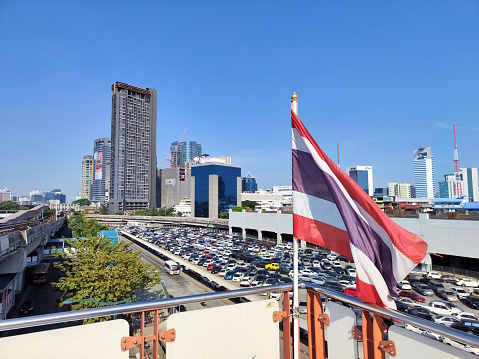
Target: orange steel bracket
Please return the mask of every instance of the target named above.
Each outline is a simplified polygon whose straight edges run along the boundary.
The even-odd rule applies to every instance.
[[[284,319],[290,315],[285,311],[274,311],[273,314],[273,322],[276,323]]]
[[[385,340],[381,341],[379,346],[380,350],[394,357],[395,355],[396,357],[396,350],[394,342],[390,340]]]
[[[160,332],[158,335],[158,340],[165,342],[174,342],[176,338],[176,332],[174,328],[172,328],[172,329]]]
[[[329,316],[323,313],[322,303],[320,293],[308,289],[307,294],[308,330],[309,331],[308,340],[309,354],[311,359],[324,359],[326,354],[325,345],[324,325],[329,326]]]
[[[130,350],[132,348],[140,345],[143,339],[142,337],[123,337],[121,341],[121,348],[123,352],[126,351]]]
[[[359,327],[354,326],[352,328],[352,335],[354,339],[358,341],[362,341],[363,337],[362,331],[358,328]]]
[[[363,343],[364,359],[374,359],[373,346],[373,339],[372,320],[371,316],[369,312],[363,309],[362,314],[362,323],[363,339]]]

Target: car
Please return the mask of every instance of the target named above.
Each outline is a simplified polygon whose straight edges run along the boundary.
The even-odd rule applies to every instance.
[[[300,281],[307,282],[311,282],[312,275],[307,273],[300,273],[298,277],[299,282]]]
[[[229,270],[232,270],[236,268],[237,264],[238,263],[228,263],[226,267],[228,271]]]
[[[325,280],[324,286],[330,289],[332,289],[340,292],[344,292],[344,287],[336,281],[330,280]]]
[[[416,291],[421,294],[426,296],[430,296],[434,295],[434,294],[433,290],[427,285],[425,284],[421,284],[416,287],[415,288]]]
[[[472,353],[476,355],[479,355],[479,348],[475,347],[471,347],[471,346],[460,343],[446,337],[445,336],[442,340],[443,343],[462,350]]]
[[[250,286],[251,278],[247,277],[243,277],[241,280],[240,285],[242,287],[248,287]]]
[[[311,279],[311,283],[320,285],[324,285],[325,281],[324,277],[318,275],[314,275],[310,277]]]
[[[468,296],[466,299],[466,303],[470,306],[475,309],[479,309],[479,297],[472,296]]]
[[[206,267],[207,271],[211,271],[216,265],[213,263],[214,264],[210,264]]]
[[[452,315],[455,313],[459,313],[460,311],[455,309],[444,302],[435,300],[437,301],[432,301],[426,306],[425,307],[432,312],[436,314],[445,315]]]
[[[34,308],[34,304],[33,299],[28,299],[23,302],[20,308],[20,311],[24,314],[26,315],[32,313]]]
[[[470,320],[474,320],[479,321],[479,317],[478,317],[472,313],[468,312],[463,312],[456,315],[455,316],[459,321],[465,319]]]
[[[269,299],[274,299],[278,301],[281,299],[282,293],[283,292],[271,292],[269,295]]]
[[[469,296],[469,292],[462,288],[458,287],[451,287],[450,290],[454,293],[455,293],[458,298],[461,299],[465,299]]]
[[[448,301],[440,300],[433,300],[432,302],[442,303],[452,310],[452,314],[455,315],[464,312],[464,310],[453,303],[452,303]]]
[[[479,321],[471,320],[462,320],[458,323],[451,324],[451,328],[457,329],[466,332],[470,334],[479,335]]]
[[[269,263],[265,265],[265,269],[275,271],[279,268],[279,263],[273,262],[271,263]]]
[[[221,268],[218,272],[219,277],[220,276],[224,276],[227,272],[228,271],[226,267]]]
[[[239,271],[237,272],[233,275],[232,280],[234,282],[241,282],[242,278],[244,277],[244,273]]]
[[[255,278],[251,281],[251,286],[259,286],[265,281],[266,277],[264,274],[257,274]]]
[[[455,283],[457,279],[456,277],[452,275],[447,274],[442,276],[441,275],[440,281],[444,283],[444,282],[451,283]]]
[[[425,298],[421,296],[420,297],[417,293],[410,291],[400,291],[399,294],[399,296],[409,298],[417,302],[424,303],[425,303]]]
[[[458,320],[455,316],[447,315],[437,315],[433,316],[433,321],[439,324],[445,325],[450,327],[453,323],[457,323],[461,320]]]
[[[432,271],[431,271],[427,273],[427,277],[431,279],[441,279],[442,275],[440,273]]]
[[[315,259],[314,259],[312,263],[312,267],[317,268],[321,268],[321,262],[319,260]]]
[[[409,308],[413,308],[411,306],[406,303],[403,302],[397,299],[394,299],[394,301],[396,305],[397,310],[401,312],[406,312]]]
[[[222,268],[222,266],[218,265],[214,266],[211,270],[211,273],[214,274],[218,274],[219,272]]]
[[[406,280],[402,280],[397,283],[397,287],[402,290],[410,290],[412,289],[410,283],[407,281]]]
[[[233,270],[228,270],[224,276],[224,279],[227,280],[232,280],[233,277],[236,272]]]
[[[428,275],[425,275],[419,279],[420,281],[420,283],[424,284],[428,284],[430,280],[431,281],[432,279],[428,277],[426,276]]]
[[[433,319],[433,315],[427,308],[421,307],[411,307],[406,310],[406,313],[417,316],[424,319],[432,321]]]
[[[458,299],[456,295],[452,291],[444,289],[442,289],[438,291],[437,295],[441,298],[448,301],[457,301]]]
[[[444,285],[440,282],[435,280],[431,280],[430,282],[429,280],[428,286],[437,294],[439,290],[445,289]]]
[[[402,298],[398,298],[398,302],[399,301],[403,303],[407,304],[407,305],[412,307],[419,306],[419,304],[415,301],[409,298],[401,297]]]
[[[347,275],[351,276],[356,277],[356,269],[354,268],[347,268],[346,271]]]
[[[456,285],[466,287],[478,287],[479,285],[479,283],[473,279],[469,278],[460,278],[462,279],[457,279],[455,283]]]

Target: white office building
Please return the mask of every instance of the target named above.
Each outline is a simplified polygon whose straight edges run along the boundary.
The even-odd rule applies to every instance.
[[[414,174],[415,178],[416,198],[424,198],[433,199],[435,191],[434,174],[433,158],[430,146],[425,148],[421,148],[414,150]]]

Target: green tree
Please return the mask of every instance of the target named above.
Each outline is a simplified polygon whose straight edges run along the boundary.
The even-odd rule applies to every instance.
[[[19,205],[15,202],[11,201],[0,202],[0,210],[24,210],[28,209],[28,207]]]
[[[74,213],[68,220],[68,225],[72,230],[73,236],[78,238],[83,237],[96,237],[100,231],[109,229],[109,227],[103,225],[92,219],[87,219],[84,213]]]
[[[161,281],[159,268],[141,261],[141,253],[129,250],[128,244],[121,242],[113,243],[105,237],[101,237],[94,235],[81,240],[63,239],[71,246],[71,250],[64,252],[60,252],[55,249],[55,256],[63,261],[54,263],[55,267],[64,272],[65,276],[59,278],[58,282],[53,282],[52,286],[63,291],[62,301],[69,300],[74,301],[71,305],[72,310],[77,310],[102,306],[107,302],[136,301],[140,293],[144,293]],[[109,318],[104,318],[99,321]]]
[[[219,218],[222,219],[228,219],[229,217],[229,212],[222,212],[220,213],[219,214]]]
[[[87,199],[80,199],[73,201],[72,204],[79,204],[81,206],[90,206],[91,202]]]
[[[254,201],[244,200],[246,201],[242,201],[242,207],[245,208],[249,208],[253,211],[255,210],[255,206],[259,204],[258,203]]]

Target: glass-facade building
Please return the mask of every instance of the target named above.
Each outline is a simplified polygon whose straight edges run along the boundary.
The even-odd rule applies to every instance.
[[[192,189],[192,203],[194,207],[194,216],[206,218],[218,218],[220,213],[227,212],[232,208],[238,205],[238,200],[241,201],[241,168],[219,164],[205,164],[191,167],[191,174],[194,185]]]
[[[374,193],[373,182],[372,166],[354,166],[352,167],[348,167],[347,170],[348,175],[370,196],[373,196]]]
[[[248,172],[247,176],[242,178],[242,192],[255,193],[257,190],[257,184],[256,180],[253,175],[249,172]]]
[[[414,151],[414,170],[415,182],[416,194],[417,198],[426,198],[430,199],[434,198],[435,189],[434,176],[433,156],[432,156],[430,146],[425,148],[420,148]]]
[[[176,141],[171,144],[170,149],[171,155],[172,167],[176,167],[184,165],[187,162],[193,159],[198,156],[202,156],[202,146],[195,141],[187,141],[178,143],[178,141]]]

